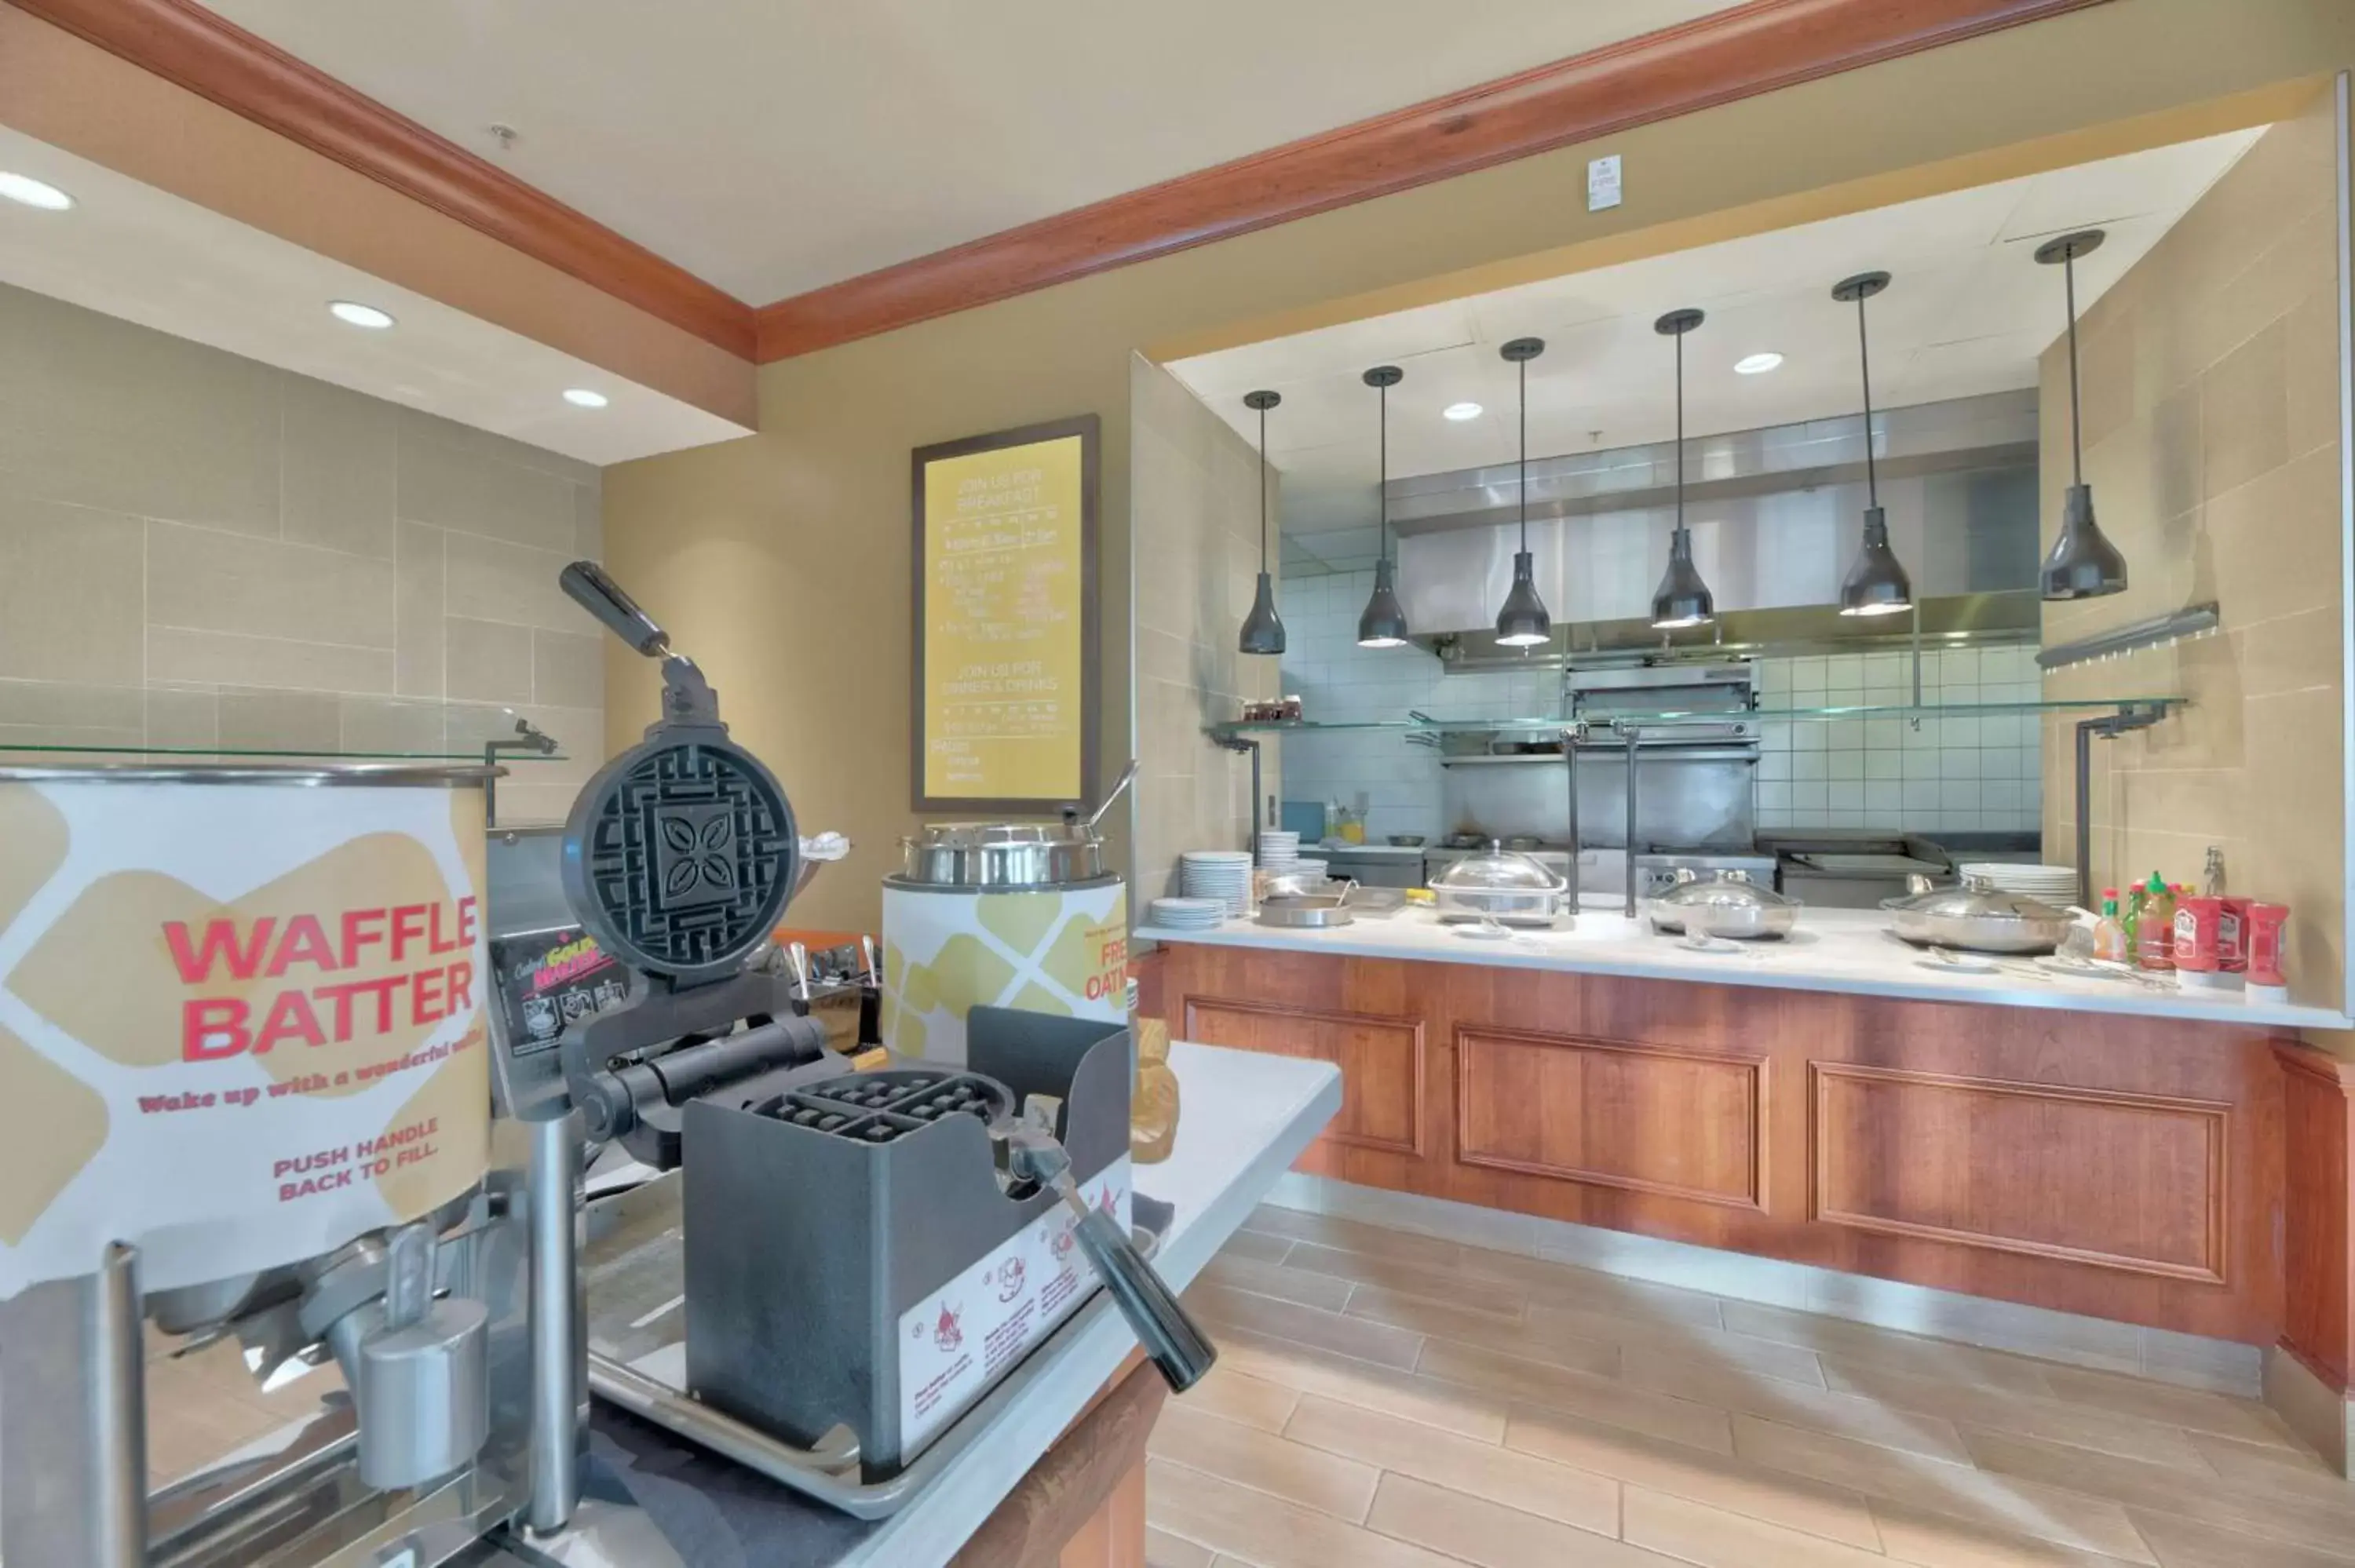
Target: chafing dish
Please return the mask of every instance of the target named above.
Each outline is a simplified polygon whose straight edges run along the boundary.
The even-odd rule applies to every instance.
[[[1746,939],[1778,938],[1787,935],[1795,925],[1801,903],[1753,882],[1741,870],[1720,870],[1706,879],[1689,866],[1678,869],[1673,885],[1649,901],[1649,917],[1655,931]]]
[[[1494,847],[1485,853],[1456,861],[1430,880],[1439,920],[1447,925],[1499,925],[1529,928],[1550,928],[1570,925],[1575,911],[1569,880],[1551,872],[1529,855]]]
[[[1883,901],[1882,907],[1891,914],[1892,929],[1900,938],[1915,945],[2009,954],[2045,954],[2058,949],[2074,921],[2069,913],[2026,896],[1999,891],[1987,876],[1970,876],[1955,886],[1933,887],[1925,875],[1908,877],[1909,895]]]

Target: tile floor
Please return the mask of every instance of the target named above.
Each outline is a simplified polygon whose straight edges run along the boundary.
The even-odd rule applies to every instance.
[[[1186,1298],[1221,1345],[1220,1365],[1190,1394],[1169,1404],[1150,1445],[1148,1562],[1156,1568],[1857,1568],[1896,1563],[1926,1568],[2142,1564],[2149,1568],[2348,1568],[2355,1563],[2355,1487],[2331,1474],[2259,1404],[2232,1396],[1731,1300],[1298,1211],[1262,1207]]]
[[[150,1324],[146,1329],[148,1453],[151,1487],[158,1487],[205,1467],[261,1438],[311,1417],[343,1387],[339,1371],[332,1361],[266,1393],[246,1369],[233,1336],[192,1349],[183,1340],[161,1334]]]

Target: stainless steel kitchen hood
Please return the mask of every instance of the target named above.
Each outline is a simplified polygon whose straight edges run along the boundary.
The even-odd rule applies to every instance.
[[[1556,622],[1552,645],[1525,652],[1494,646],[1493,620],[1510,582],[1518,501],[1513,464],[1393,481],[1389,488],[1399,553],[1398,588],[1417,641],[1457,669],[1490,668],[1574,654],[1661,649],[1665,635],[1648,625],[1651,593],[1666,565],[1674,495],[1674,446],[1663,444],[1546,459],[1529,465],[1529,541],[1540,588]],[[1715,595],[1721,624],[1677,633],[1668,647],[1783,652],[1860,650],[1910,638],[1912,626],[1863,625],[1837,614],[1838,589],[1853,551],[1866,500],[1862,424],[1849,417],[1687,440],[1686,514],[1699,567]],[[2033,638],[2040,619],[2035,580],[2039,552],[2036,393],[2030,389],[1889,410],[1874,418],[1881,493],[1893,543],[1920,594],[1923,633],[1951,644]]]

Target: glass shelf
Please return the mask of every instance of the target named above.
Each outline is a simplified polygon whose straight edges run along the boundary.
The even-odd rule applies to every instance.
[[[1616,713],[1587,721],[1590,732],[1617,725],[1646,728],[1688,725],[1723,725],[1733,721],[1816,723],[1847,720],[1958,718],[2058,713],[2166,712],[2187,704],[2181,696],[2157,695],[1945,705],[1858,705],[1706,711],[1667,710],[1646,713]],[[1402,719],[1346,720],[1227,721],[1209,726],[1208,733],[1217,738],[1302,732],[1391,732],[1401,736],[1458,734],[1559,734],[1568,722],[1560,717],[1450,718],[1416,715]]]
[[[251,759],[327,763],[388,761],[467,763],[481,765],[485,759],[480,747],[471,751],[344,751],[325,749],[278,749],[206,747],[116,746],[0,743],[0,767],[15,758],[54,758],[78,757],[174,759],[206,761]],[[559,763],[570,760],[564,754],[502,751],[496,757],[497,765]]]

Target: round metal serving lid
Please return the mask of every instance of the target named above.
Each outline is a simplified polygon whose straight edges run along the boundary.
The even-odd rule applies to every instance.
[[[52,783],[142,783],[267,785],[305,787],[475,787],[508,772],[504,767],[472,764],[428,765],[411,763],[296,764],[189,764],[100,763],[81,765],[0,767],[0,782]]]
[[[920,849],[975,850],[1071,847],[1100,842],[1097,834],[1081,824],[1066,822],[1003,824],[964,822],[928,823],[911,842]]]

